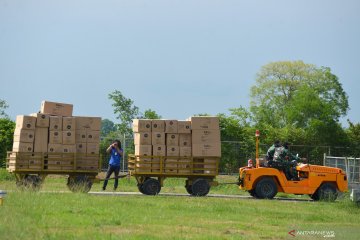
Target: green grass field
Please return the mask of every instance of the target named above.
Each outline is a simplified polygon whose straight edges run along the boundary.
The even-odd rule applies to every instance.
[[[9,191],[3,204],[0,208],[0,233],[1,239],[185,239],[288,239],[295,238],[287,233],[292,230],[302,231],[334,231],[336,239],[358,239],[360,235],[360,209],[345,197],[333,203],[321,202],[301,202],[269,200],[184,197],[166,196],[101,196],[86,194],[76,194],[69,192],[66,188],[66,179],[62,177],[49,177],[40,192],[17,191],[15,187],[15,180],[2,170],[0,170],[0,189]],[[170,179],[166,183],[161,192],[174,192],[185,193],[184,180]],[[233,194],[247,194],[237,189],[237,185],[226,185],[213,188],[210,193]],[[137,191],[134,180],[121,179],[119,187],[121,191]],[[295,237],[303,239],[323,238],[323,235],[317,235],[313,232],[313,235]],[[231,177],[221,177],[219,181],[236,181],[236,176]],[[92,191],[100,191],[101,184],[94,184]],[[108,189],[113,188],[111,180]],[[60,193],[48,191],[62,191]]]

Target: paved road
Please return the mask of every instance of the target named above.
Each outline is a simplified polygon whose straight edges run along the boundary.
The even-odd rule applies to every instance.
[[[125,196],[142,196],[147,197],[147,195],[144,195],[139,192],[89,192],[89,194],[94,195],[115,196],[120,196],[118,197]],[[205,197],[210,198],[222,198],[243,199],[252,199],[256,200],[256,199],[250,196],[242,195],[234,195],[214,194],[209,194]],[[274,200],[285,201],[293,201],[300,202],[298,201],[308,202],[313,201],[308,199],[294,198],[287,198],[275,197]],[[188,194],[176,193],[161,193],[158,195],[163,196],[186,197],[193,197]]]

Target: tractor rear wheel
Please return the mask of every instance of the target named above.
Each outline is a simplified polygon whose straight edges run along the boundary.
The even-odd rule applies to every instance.
[[[200,179],[197,179],[192,183],[191,190],[193,196],[205,196],[209,193],[210,189],[210,186],[207,180],[199,178]]]
[[[318,200],[325,201],[335,201],[338,195],[337,189],[335,185],[331,183],[324,183],[324,184],[320,186],[318,190],[313,194],[310,196],[313,200],[318,201]]]
[[[276,195],[278,191],[277,186],[273,179],[274,178],[266,177],[264,178],[263,178],[256,184],[255,191],[255,195],[257,198],[264,199],[264,198],[268,199],[272,199]]]
[[[161,186],[159,181],[155,179],[151,178],[148,178],[148,179],[143,182],[145,183],[143,183],[140,191],[142,190],[142,193],[148,195],[155,195],[159,194],[160,190],[161,190]]]

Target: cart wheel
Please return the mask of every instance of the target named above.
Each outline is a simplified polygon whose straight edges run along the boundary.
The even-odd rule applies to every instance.
[[[142,192],[140,193],[145,194],[143,190],[143,184],[137,184],[137,185],[139,192]]]
[[[207,180],[205,179],[198,179],[194,181],[191,187],[192,193],[190,193],[194,196],[205,196],[209,193],[210,189],[210,186]]]
[[[36,191],[40,190],[42,184],[42,180],[40,176],[34,175],[25,175],[22,179],[17,181],[16,183],[17,187],[21,188],[23,190],[31,190]]]
[[[69,189],[73,192],[80,192],[85,193],[89,192],[92,186],[93,182],[93,181],[89,176],[85,175],[78,175],[76,176],[69,176],[67,185]]]
[[[144,181],[146,182],[143,183],[141,188],[143,192],[143,194],[150,195],[156,195],[160,192],[161,188],[160,182],[158,180],[151,178],[148,179]]]
[[[192,195],[192,186],[190,185],[186,185],[185,188],[187,192],[191,195]]]

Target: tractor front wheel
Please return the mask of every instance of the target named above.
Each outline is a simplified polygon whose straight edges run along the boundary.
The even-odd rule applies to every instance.
[[[276,195],[278,191],[277,186],[273,179],[274,178],[266,177],[264,178],[263,178],[257,183],[255,188],[255,192],[254,192],[256,197],[262,199],[266,198],[267,199],[272,199]]]
[[[248,191],[251,196],[256,198],[257,197],[255,191],[255,189],[250,190]]]

